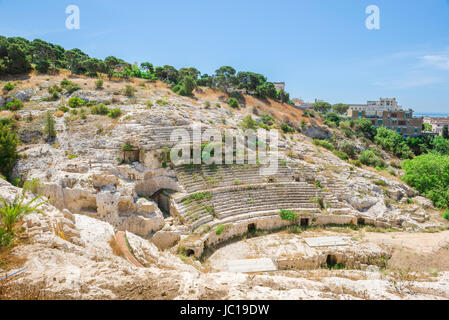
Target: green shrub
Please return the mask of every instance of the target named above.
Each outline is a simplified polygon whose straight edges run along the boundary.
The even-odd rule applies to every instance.
[[[360,160],[349,160],[349,163],[354,166],[359,167],[363,166],[362,165],[362,162],[361,164]]]
[[[95,82],[95,87],[98,91],[99,90],[103,88],[103,83],[104,83],[102,79],[97,79]]]
[[[313,144],[317,145],[318,146],[325,147],[323,148],[327,149],[331,151],[334,150],[334,146],[331,143],[326,140],[313,139]]]
[[[130,97],[134,96],[135,92],[136,91],[134,87],[130,85],[126,85],[124,89],[123,88],[123,93],[125,96]]]
[[[345,160],[349,160],[349,155],[344,152],[337,150],[336,150],[332,153],[341,159],[347,161]]]
[[[57,109],[65,113],[71,110],[67,107],[65,106],[61,106]]]
[[[69,93],[69,95],[79,90],[81,90],[81,87],[80,86],[76,84],[71,84],[73,85],[70,85],[66,87],[65,88],[67,92],[68,95]]]
[[[4,199],[0,199],[2,203],[0,209],[0,216],[2,220],[2,224],[6,231],[13,232],[13,228],[15,223],[25,215],[34,212],[42,212],[38,207],[42,205],[48,201],[48,200],[41,202],[36,205],[32,206],[32,204],[38,201],[42,197],[38,196],[29,201],[28,203],[24,204],[25,197],[23,195],[15,198],[13,202],[9,203]]]
[[[376,136],[374,137],[374,141],[379,145],[385,150],[391,152],[396,156],[405,159],[413,157],[413,153],[409,147],[406,142],[400,134],[392,130],[388,129],[384,127],[378,127]]]
[[[282,123],[281,126],[281,130],[282,128],[283,132],[287,133],[291,133],[295,132],[295,129],[291,127],[286,123]]]
[[[117,118],[121,116],[121,109],[119,108],[114,108],[109,110],[108,117],[112,118],[113,119]]]
[[[156,104],[164,106],[168,105],[168,102],[162,99],[158,99],[157,101],[156,99]]]
[[[182,81],[181,88],[182,89],[178,90],[178,94],[185,96],[192,96],[193,94],[193,90],[195,89],[196,85],[196,83],[194,79],[190,76],[185,76],[183,80]]]
[[[199,200],[208,199],[212,198],[212,194],[207,192],[202,192],[198,193],[197,193],[190,195],[190,198],[193,200]]]
[[[383,180],[374,180],[373,183],[378,186],[381,186],[386,187],[389,185]]]
[[[85,105],[85,101],[77,97],[71,97],[70,99],[69,97],[68,103],[69,107],[74,108],[80,107],[84,105]]]
[[[402,168],[402,164],[401,161],[391,161],[390,164],[393,168],[400,169]]]
[[[5,228],[0,226],[0,248],[4,247],[8,247],[11,246],[14,237],[14,233],[12,232],[7,231]]]
[[[401,179],[431,200],[437,208],[445,208],[449,207],[449,156],[445,156],[437,153],[429,153],[418,156],[411,160],[404,160],[402,164],[405,174]]]
[[[263,115],[261,118],[262,122],[267,125],[270,126],[274,124],[275,123],[275,119],[269,115]]]
[[[346,140],[345,140],[339,144],[339,150],[345,153],[350,157],[353,159],[356,158],[358,151],[358,150],[354,143],[350,141]]]
[[[70,81],[65,78],[60,82],[61,86],[62,86],[64,87],[69,85],[74,83]]]
[[[39,189],[43,187],[44,186],[40,183],[40,179],[36,178],[32,178],[34,179],[28,180],[26,181],[23,186],[23,192],[25,193],[29,191],[36,195],[39,193]]]
[[[250,116],[252,115],[247,115],[246,117],[242,119],[242,120],[238,125],[242,130],[253,129],[251,130],[256,130],[257,128],[257,122]]]
[[[182,87],[180,84],[176,84],[172,89],[173,92],[178,93],[181,91]]]
[[[360,155],[359,160],[362,164],[373,167],[377,167],[384,168],[387,166],[384,160],[380,159],[375,153],[374,151],[370,149],[371,150],[366,150]]]
[[[60,97],[61,96],[57,93],[59,92],[53,91],[50,96],[51,97],[48,97],[44,100],[51,101],[57,101]]]
[[[282,220],[289,221],[294,221],[298,219],[298,214],[290,210],[287,210],[281,209],[279,214]]]
[[[66,79],[63,79],[60,83],[60,84],[66,91],[69,95],[81,89],[81,87],[75,83],[70,81]]]
[[[217,227],[216,231],[216,235],[221,235],[223,232],[225,228],[225,226],[223,224],[219,224]]]
[[[388,171],[388,173],[394,176],[397,176],[397,172],[393,169],[391,167]]]
[[[336,124],[334,125],[339,126],[339,124],[342,120],[342,117],[336,113],[334,112],[329,112],[325,114],[325,120],[326,122]]]
[[[122,146],[122,151],[132,151],[134,148],[135,147],[127,143]]]
[[[0,173],[8,179],[9,179],[11,170],[15,164],[18,158],[17,147],[19,143],[19,140],[15,131],[11,130],[12,129],[8,125],[0,123]]]
[[[17,111],[23,108],[23,102],[21,100],[14,98],[14,100],[6,104],[6,109],[10,110],[11,111]]]
[[[46,113],[44,127],[44,132],[47,136],[49,138],[55,138],[56,136],[57,135],[55,126],[56,124],[54,117],[51,111],[49,109]]]
[[[449,220],[449,209],[446,209],[443,215],[443,218],[447,220]]]
[[[4,125],[9,127],[13,127],[14,126],[14,122],[12,118],[0,118],[0,125]]]
[[[239,107],[239,103],[237,99],[235,98],[229,98],[227,103],[228,103],[229,106],[233,108],[237,108]]]
[[[107,115],[109,113],[109,109],[103,104],[102,103],[97,105],[96,105],[91,108],[91,113],[97,115]]]
[[[313,197],[311,200],[319,205],[320,209],[324,209],[325,207],[324,202],[324,198],[321,196],[316,196],[318,197]]]
[[[371,121],[368,119],[362,118],[364,119],[352,120],[350,123],[351,128],[354,128],[354,132],[360,133],[362,135],[367,139],[371,140],[372,141],[377,132],[376,128],[372,125]]]
[[[48,60],[44,59],[42,59],[36,64],[36,68],[35,68],[38,72],[42,74],[46,74],[50,68],[50,64]]]
[[[12,91],[15,87],[15,85],[9,82],[7,83],[3,86],[3,91],[7,92]]]
[[[62,92],[62,88],[55,84],[55,85],[52,86],[48,88],[48,92],[51,94],[56,93],[60,93]]]
[[[305,117],[309,117],[313,118],[315,117],[315,113],[311,110],[304,110],[303,115]]]
[[[449,139],[446,139],[441,136],[437,136],[432,140],[431,144],[434,150],[444,155],[449,155]]]

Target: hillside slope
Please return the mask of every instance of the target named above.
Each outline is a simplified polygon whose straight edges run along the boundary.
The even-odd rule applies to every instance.
[[[327,271],[287,271],[276,274],[261,274],[255,278],[215,271],[207,273],[206,266],[186,255],[190,251],[199,258],[207,248],[247,233],[251,228],[269,230],[287,227],[293,223],[281,219],[278,212],[283,209],[297,211],[310,227],[318,228],[328,225],[371,225],[378,228],[412,232],[443,230],[448,225],[429,201],[395,177],[367,167],[356,167],[327,150],[312,143],[313,137],[332,133],[332,129],[323,127],[319,119],[305,118],[303,112],[285,104],[244,95],[245,106],[234,110],[227,105],[227,95],[211,89],[199,88],[193,98],[176,95],[165,83],[139,80],[133,82],[105,81],[102,90],[95,89],[95,79],[62,74],[58,76],[35,75],[15,81],[16,88],[2,97],[5,102],[15,97],[24,100],[24,108],[15,112],[2,111],[0,118],[13,116],[22,143],[19,148],[21,157],[14,169],[13,177],[23,180],[39,179],[39,192],[51,200],[44,209],[45,215],[34,213],[25,217],[24,242],[13,249],[10,255],[25,259],[26,272],[4,289],[8,297],[34,297],[40,289],[41,298],[147,298],[151,299],[278,298],[362,298],[360,291],[367,292],[365,298],[417,298],[405,288],[396,289],[392,278],[383,277],[377,272],[357,270]],[[240,121],[250,114],[256,121],[266,114],[278,120],[277,124],[288,123],[297,128],[303,127],[302,132],[280,133],[280,170],[278,175],[268,178],[260,177],[255,167],[174,167],[166,157],[171,129],[180,128],[191,130],[191,125],[200,123],[206,127],[238,130]],[[419,276],[410,285],[425,298],[448,298],[447,273],[443,272],[435,280]],[[116,231],[126,231],[134,256],[147,268],[137,268],[125,259],[114,254],[112,238]],[[55,101],[50,101],[49,87],[60,86],[64,77],[80,86],[80,90],[70,93],[63,90]],[[56,122],[56,139],[49,139],[43,132],[47,110],[54,114]],[[120,108],[120,116],[113,118],[92,112],[99,102],[109,109]],[[20,190],[1,180],[0,197],[11,200]],[[91,104],[63,110],[71,97],[77,97]],[[136,91],[130,96],[122,94],[125,85],[132,85]],[[385,248],[368,250],[367,255],[392,250],[392,244]],[[194,200],[200,194],[207,195],[207,199]],[[341,279],[338,286],[332,283],[336,278]]]

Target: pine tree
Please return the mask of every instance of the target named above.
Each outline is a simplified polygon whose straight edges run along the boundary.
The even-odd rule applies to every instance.
[[[50,139],[52,139],[56,137],[55,120],[51,111],[47,111],[45,120],[45,124],[44,133],[48,135],[46,136]]]
[[[16,150],[19,140],[16,134],[9,125],[0,123],[0,173],[8,179],[11,171],[14,165],[18,158],[18,154]]]

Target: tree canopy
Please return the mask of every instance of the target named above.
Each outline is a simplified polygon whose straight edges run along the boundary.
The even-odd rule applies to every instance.
[[[41,73],[47,73],[58,68],[66,69],[75,74],[84,74],[95,77],[102,73],[107,75],[110,79],[114,77],[126,79],[133,77],[151,80],[160,80],[170,84],[178,89],[184,87],[185,91],[177,90],[175,91],[189,95],[195,86],[206,86],[230,94],[244,90],[247,94],[251,94],[263,99],[268,98],[274,99],[284,102],[291,103],[288,92],[276,90],[273,83],[269,82],[264,75],[248,71],[237,72],[232,66],[223,66],[217,69],[213,75],[203,74],[197,69],[193,67],[183,67],[178,70],[172,65],[156,66],[146,60],[139,65],[129,63],[117,57],[109,56],[103,60],[92,57],[77,48],[66,50],[62,47],[39,39],[31,41],[18,37],[7,38],[0,36],[0,75],[24,74],[34,69]]]

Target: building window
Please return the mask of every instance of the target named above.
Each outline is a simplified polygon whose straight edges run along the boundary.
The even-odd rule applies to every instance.
[[[415,133],[418,133],[418,127],[415,127],[414,130]]]
[[[378,124],[382,124],[383,122],[382,118],[381,120],[380,118],[378,121]]]
[[[401,128],[399,126],[397,129],[398,134],[399,133],[401,132]]]

